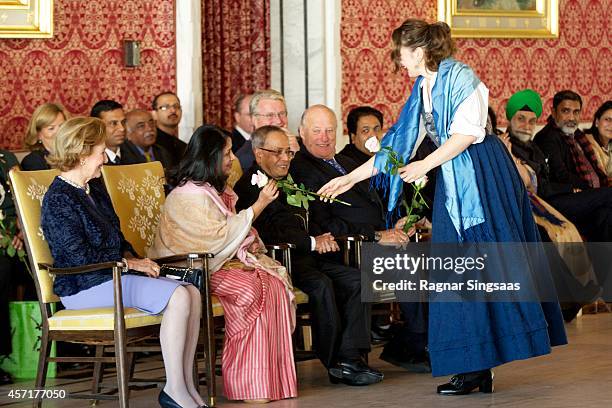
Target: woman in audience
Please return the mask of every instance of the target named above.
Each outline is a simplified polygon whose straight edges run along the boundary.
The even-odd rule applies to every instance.
[[[235,157],[231,149],[231,138],[216,126],[205,125],[197,129],[191,138],[185,154],[170,182],[176,187],[167,197],[155,240],[147,255],[154,257],[190,252],[209,252],[215,254],[210,263],[212,293],[218,296],[225,312],[225,342],[222,360],[222,368],[225,394],[228,399],[252,402],[265,402],[297,396],[296,376],[294,367],[291,335],[294,325],[291,284],[284,268],[263,253],[264,246],[251,225],[265,207],[279,196],[275,182],[271,181],[262,189],[258,199],[251,207],[236,213],[235,208],[237,197],[227,183]]]
[[[318,192],[334,197],[350,189],[356,182],[375,176],[374,184],[386,186],[390,190],[389,211],[393,214],[402,190],[403,182],[411,183],[421,179],[430,169],[440,166],[436,187],[433,212],[432,242],[448,244],[471,243],[536,242],[540,240],[531,212],[525,189],[503,145],[495,135],[486,134],[488,91],[469,66],[452,59],[455,48],[448,25],[442,22],[432,24],[416,19],[408,19],[393,32],[393,61],[397,69],[403,68],[417,80],[397,122],[383,138],[381,151],[353,172],[331,181]],[[477,389],[483,392],[493,392],[493,376],[490,368],[512,361],[551,353],[550,345],[566,344],[566,338],[558,303],[520,302],[485,301],[440,302],[431,294],[429,313],[429,348],[433,376],[454,374],[449,383],[438,386],[437,393],[445,395],[463,395]],[[546,279],[545,271],[534,268],[529,259],[514,259],[509,263],[505,257],[488,257],[487,264],[497,265],[502,273],[531,273],[530,278]],[[431,138],[439,148],[421,160],[415,160],[395,171],[385,148],[389,148],[407,161],[425,137]],[[428,277],[446,279],[446,275],[430,269]]]
[[[28,126],[25,138],[25,148],[32,152],[24,157],[21,163],[22,170],[45,170],[50,168],[46,158],[53,149],[54,139],[61,124],[68,119],[68,113],[62,105],[54,103],[45,103],[37,108],[34,112]]]
[[[608,177],[608,185],[612,185],[612,150],[611,146],[612,142],[612,100],[608,100],[601,105],[595,113],[593,123],[590,129],[585,132],[587,139],[593,148],[597,160],[597,164],[600,168]]]
[[[123,300],[125,307],[133,307],[152,314],[164,313],[159,334],[166,372],[167,382],[159,397],[161,407],[197,407],[205,404],[193,383],[193,360],[198,337],[201,302],[198,288],[163,278],[158,278],[160,267],[150,259],[137,259],[129,242],[125,241],[119,227],[119,222],[103,184],[92,182],[101,175],[101,167],[106,162],[105,147],[105,124],[97,118],[79,118],[67,120],[56,135],[52,152],[49,156],[49,163],[62,172],[51,184],[42,204],[42,228],[49,245],[56,267],[73,267],[89,264],[123,260],[127,265],[126,270],[141,272],[148,276],[127,273],[122,276]],[[56,276],[53,289],[67,309],[78,309],[113,306],[113,286],[111,269],[89,273]]]

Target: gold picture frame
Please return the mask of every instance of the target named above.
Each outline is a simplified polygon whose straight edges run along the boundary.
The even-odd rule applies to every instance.
[[[53,0],[0,0],[0,38],[51,38],[53,35]]]
[[[559,32],[559,0],[438,0],[438,19],[447,23],[451,28],[453,36],[457,38],[558,38]]]

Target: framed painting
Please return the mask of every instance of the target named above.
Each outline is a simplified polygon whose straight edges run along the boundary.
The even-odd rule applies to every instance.
[[[447,23],[451,28],[454,37],[473,38],[557,38],[559,31],[558,23],[559,9],[559,0],[438,0],[438,19]]]
[[[0,0],[0,38],[51,38],[53,35],[53,0]]]

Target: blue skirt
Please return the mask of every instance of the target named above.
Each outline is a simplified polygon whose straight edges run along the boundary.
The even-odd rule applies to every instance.
[[[121,277],[122,289],[122,296],[124,307],[132,307],[151,314],[159,314],[164,310],[176,288],[183,285],[188,285],[188,283],[163,277],[158,278],[154,278],[138,275],[124,275]],[[66,309],[78,309],[114,307],[114,298],[113,281],[109,280],[101,284],[79,292],[70,296],[61,297],[61,301]]]
[[[513,302],[434,302],[430,303],[429,320],[429,347],[433,376],[442,376],[488,369],[511,361],[529,358],[550,353],[551,346],[566,344],[567,340],[559,303]],[[464,242],[539,242],[540,238],[534,221],[530,204],[524,185],[506,149],[496,136],[487,135],[482,143],[472,145],[467,149],[472,159],[485,216],[485,222],[464,231]],[[451,243],[460,241],[445,206],[446,197],[443,178],[438,176],[434,201],[432,243]]]

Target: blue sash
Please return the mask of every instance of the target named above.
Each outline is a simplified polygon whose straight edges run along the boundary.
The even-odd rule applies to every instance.
[[[441,173],[444,181],[446,201],[445,206],[461,241],[464,230],[484,222],[484,215],[471,157],[467,151],[463,151],[455,158],[441,165]],[[440,63],[437,78],[432,91],[432,102],[434,121],[442,145],[450,136],[448,132],[456,111],[462,102],[475,91],[480,81],[470,67],[449,57]],[[398,121],[388,130],[381,143],[381,147],[390,146],[407,163],[415,147],[419,134],[420,115],[423,104],[420,88],[423,79],[420,75],[416,80],[409,98],[403,108]],[[399,176],[384,173],[388,156],[385,152],[380,152],[376,154],[374,167],[379,171],[372,183],[389,195],[388,206],[389,215],[397,209],[402,197],[403,182]]]

